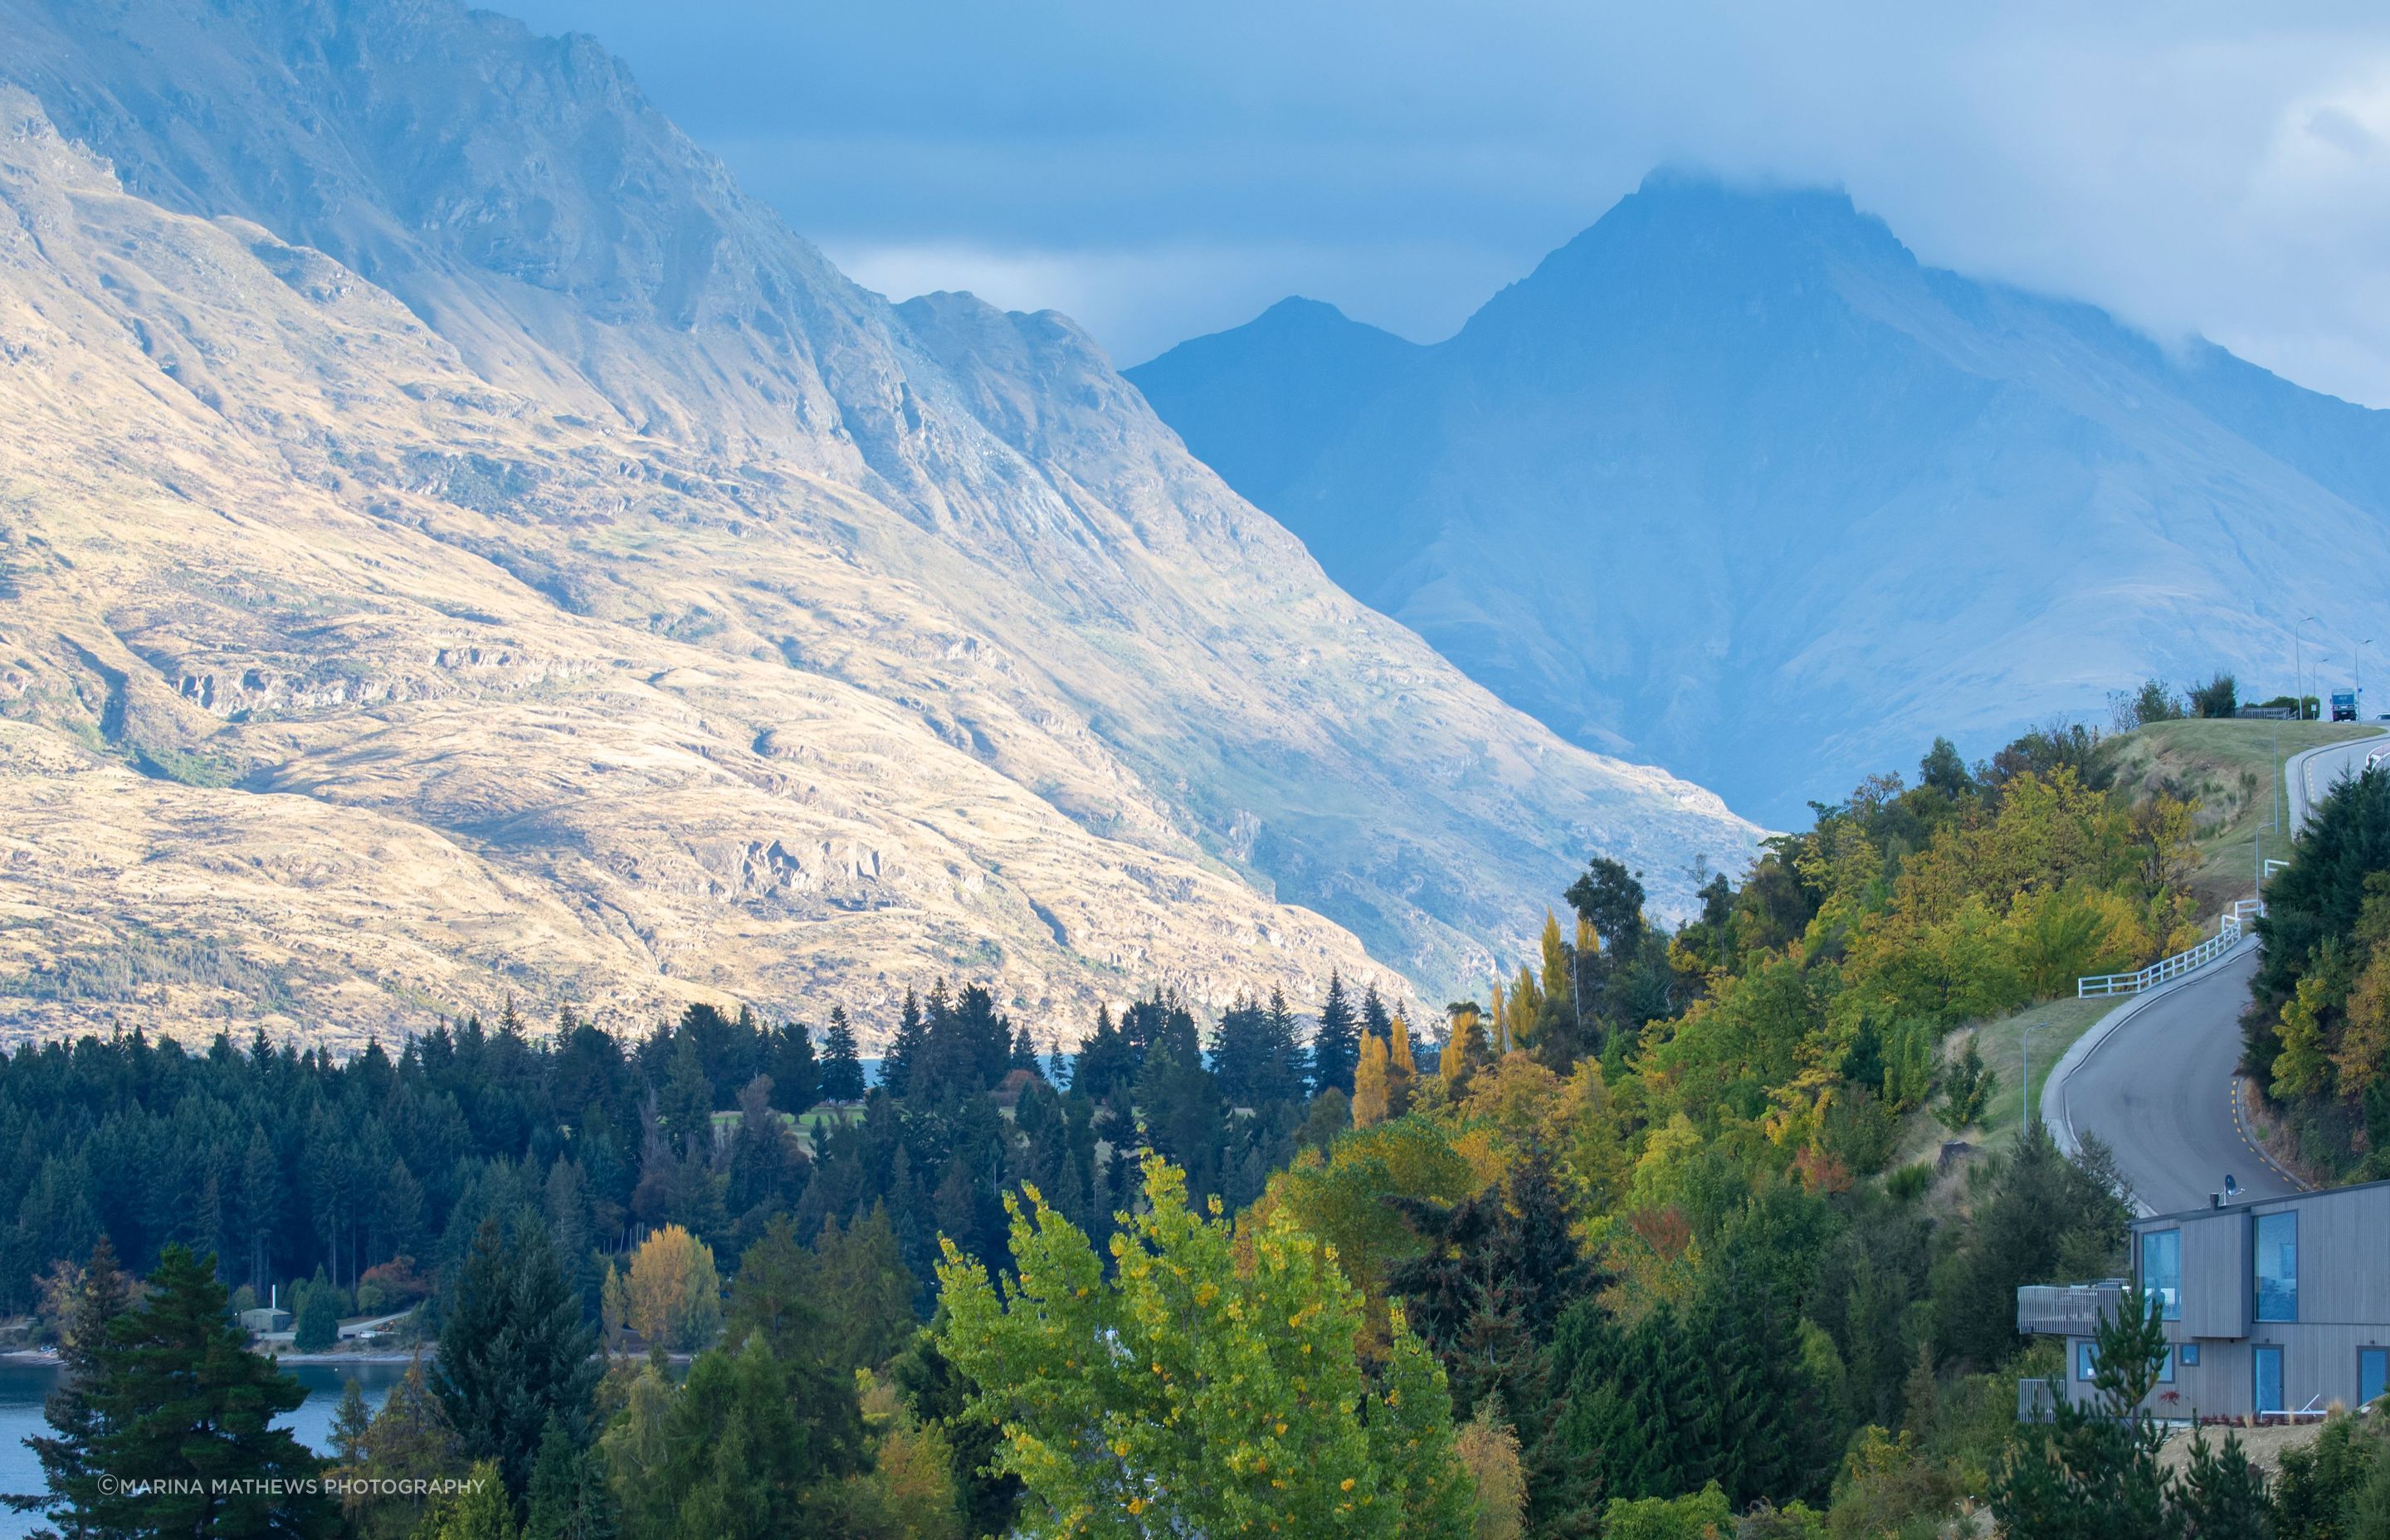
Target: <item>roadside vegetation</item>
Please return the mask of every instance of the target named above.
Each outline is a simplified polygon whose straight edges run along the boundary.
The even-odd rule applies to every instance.
[[[2390,771],[2373,769],[2339,784],[2317,804],[2310,826],[2291,851],[2290,864],[2268,887],[2268,914],[2258,922],[2262,958],[2244,1024],[2244,1065],[2274,1107],[2297,1160],[2309,1173],[2328,1180],[2390,1179]]]

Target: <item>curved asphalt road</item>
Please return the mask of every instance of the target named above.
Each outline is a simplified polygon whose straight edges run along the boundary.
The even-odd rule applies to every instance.
[[[2303,828],[2314,802],[2328,795],[2334,782],[2344,776],[2352,776],[2363,770],[2368,755],[2390,749],[2390,737],[2375,736],[2310,751],[2291,762],[2287,778],[2294,824]]]
[[[2111,1147],[2144,1213],[2163,1213],[2204,1207],[2230,1174],[2247,1198],[2281,1197],[2303,1188],[2258,1149],[2250,1132],[2236,1071],[2242,1046],[2239,1022],[2257,961],[2254,939],[2200,971],[2126,1002],[2086,1034],[2044,1087],[2043,1114],[2068,1145],[2070,1134],[2094,1134]],[[2390,746],[2390,738],[2376,737],[2315,750],[2292,760],[2286,768],[2294,823],[2304,825],[2311,806],[2342,774],[2362,769],[2368,752]]]
[[[2094,1134],[2112,1148],[2135,1196],[2149,1213],[2164,1213],[2203,1207],[2229,1173],[2250,1198],[2278,1197],[2302,1189],[2259,1152],[2243,1123],[2236,1071],[2242,1044],[2237,1020],[2246,1006],[2258,956],[2252,942],[2208,968],[2128,1003],[2107,1020],[2115,1025],[2073,1068],[2059,1089],[2059,1115],[2078,1134]]]

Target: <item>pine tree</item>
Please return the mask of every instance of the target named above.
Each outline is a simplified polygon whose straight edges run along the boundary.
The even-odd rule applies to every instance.
[[[1026,1025],[1022,1025],[1014,1030],[1010,1056],[1010,1069],[1026,1071],[1033,1076],[1043,1079],[1045,1075],[1045,1069],[1039,1059],[1033,1038]]]
[[[293,1350],[302,1354],[320,1354],[328,1351],[337,1343],[341,1311],[340,1293],[319,1272],[317,1280],[301,1286],[294,1317]]]
[[[2189,1456],[2172,1499],[2173,1515],[2185,1540],[2266,1540],[2273,1534],[2274,1508],[2263,1471],[2252,1463],[2235,1433],[2228,1429],[2220,1447],[2211,1444],[2204,1429],[2194,1431]],[[2382,1540],[2390,1531],[2390,1505],[2381,1505],[2370,1527],[2361,1496],[2350,1506],[2349,1540]],[[2376,1453],[2371,1487],[2390,1498],[2390,1457]]]
[[[522,1540],[610,1540],[614,1534],[613,1506],[604,1477],[603,1457],[596,1447],[585,1448],[576,1442],[560,1419],[551,1417],[544,1432],[531,1477]]]
[[[1296,1020],[1279,990],[1273,988],[1270,1006],[1262,1018],[1261,1049],[1253,1087],[1257,1110],[1278,1102],[1301,1103],[1308,1095],[1312,1059],[1298,1038]]]
[[[731,1138],[725,1186],[725,1203],[744,1235],[761,1234],[761,1226],[772,1213],[791,1210],[800,1198],[806,1175],[805,1160],[790,1129],[771,1105],[773,1087],[768,1076],[758,1076],[740,1092],[739,1126]]]
[[[331,1536],[339,1531],[338,1510],[314,1485],[319,1462],[289,1431],[273,1428],[274,1419],[297,1408],[307,1392],[269,1360],[247,1352],[246,1335],[230,1318],[225,1290],[214,1277],[213,1260],[198,1258],[180,1244],[169,1244],[149,1278],[144,1304],[111,1319],[88,1398],[104,1431],[90,1448],[89,1466],[95,1471],[138,1476],[146,1485],[127,1482],[69,1502],[68,1525],[98,1534],[287,1536]]]
[[[679,1033],[665,1084],[658,1096],[657,1114],[665,1135],[679,1146],[686,1159],[711,1159],[713,1153],[713,1088],[707,1079],[693,1033]]]
[[[801,1115],[811,1108],[819,1093],[820,1069],[808,1031],[797,1021],[784,1022],[773,1035],[773,1044],[768,1068],[774,1089],[773,1105],[777,1110]]]
[[[114,1323],[130,1309],[130,1289],[105,1232],[91,1251],[64,1319],[58,1346],[62,1380],[45,1400],[45,1414],[54,1436],[33,1435],[25,1440],[39,1460],[52,1501],[61,1504],[47,1514],[71,1535],[79,1533],[74,1516],[97,1496],[97,1480],[107,1470],[96,1462],[96,1452],[111,1429],[94,1399],[102,1380],[105,1350]]]
[[[850,1104],[863,1099],[865,1092],[864,1077],[857,1052],[855,1037],[842,1007],[832,1007],[825,1037],[821,1064],[821,1093],[825,1100]]]
[[[1114,1020],[1107,1006],[1099,1004],[1095,1028],[1082,1041],[1072,1069],[1070,1089],[1096,1102],[1105,1104],[1132,1086],[1141,1067],[1140,1056]]]
[[[467,1458],[494,1460],[511,1495],[523,1494],[549,1417],[559,1417],[579,1438],[599,1369],[577,1296],[559,1265],[545,1226],[526,1213],[508,1234],[495,1218],[483,1220],[463,1269],[441,1334],[432,1384]]]
[[[898,1030],[880,1064],[878,1084],[892,1097],[902,1099],[912,1094],[914,1074],[926,1048],[926,1032],[921,1007],[915,991],[908,987],[904,1000]]]
[[[1190,1186],[1202,1194],[1219,1193],[1227,1109],[1214,1076],[1201,1064],[1199,1053],[1183,1040],[1192,1034],[1175,1033],[1154,1046],[1137,1082],[1136,1097],[1150,1149],[1184,1169]]]
[[[1354,1075],[1358,1057],[1358,1034],[1355,1013],[1339,973],[1333,970],[1312,1044],[1312,1086],[1315,1094],[1332,1086],[1350,1097],[1354,1088]],[[1282,1009],[1282,1000],[1274,1002]]]
[[[2054,1402],[2051,1421],[2022,1429],[2002,1468],[1995,1473],[1989,1495],[1993,1508],[2010,1534],[2100,1537],[2103,1540],[2157,1540],[2174,1530],[2165,1508],[2166,1479],[2156,1456],[2163,1435],[2145,1405],[2168,1349],[2156,1294],[2147,1296],[2147,1312],[2111,1312],[2094,1331],[2099,1362],[2094,1382],[2099,1405],[2085,1407],[2063,1396]]]
[[[1489,1241],[1486,1271],[1503,1305],[1517,1312],[1528,1333],[1538,1341],[1548,1339],[1561,1314],[1577,1296],[1606,1287],[1611,1279],[1598,1276],[1586,1264],[1573,1231],[1571,1215],[1549,1153],[1538,1144],[1514,1162],[1506,1182],[1508,1198]]]
[[[251,1286],[263,1291],[268,1281],[273,1237],[281,1224],[284,1198],[280,1165],[263,1124],[254,1124],[242,1166],[240,1206],[243,1226],[248,1238]]]

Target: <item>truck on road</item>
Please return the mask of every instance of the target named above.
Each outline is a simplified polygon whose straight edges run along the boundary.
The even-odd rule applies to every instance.
[[[2336,722],[2345,721],[2354,722],[2358,717],[2358,699],[2355,690],[2332,692],[2331,699],[2332,712],[2331,720]]]

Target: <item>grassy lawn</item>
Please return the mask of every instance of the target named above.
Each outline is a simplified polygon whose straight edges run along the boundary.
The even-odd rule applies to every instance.
[[[2141,793],[2163,789],[2199,802],[2198,835],[2201,862],[2190,883],[2208,924],[2233,900],[2249,896],[2255,866],[2252,838],[2263,829],[2267,855],[2282,856],[2288,840],[2275,823],[2284,823],[2282,763],[2304,750],[2377,734],[2378,725],[2218,720],[2188,720],[2152,725],[2109,740],[2101,750],[2101,763],[2120,788]]]
[[[819,1129],[826,1123],[859,1121],[863,1114],[860,1105],[843,1105],[821,1103],[804,1112],[794,1116],[792,1122],[806,1139],[809,1150],[818,1149]]]
[[[2036,1108],[2049,1071],[2071,1045],[2109,1010],[2124,1005],[2128,997],[2092,1000],[2061,999],[2032,1007],[2014,1015],[1956,1031],[1945,1039],[1945,1055],[1953,1059],[1962,1051],[1968,1033],[1974,1031],[1985,1066],[1999,1077],[1983,1124],[1953,1136],[1926,1110],[1912,1114],[1904,1129],[1895,1166],[1935,1159],[1943,1140],[1960,1136],[1982,1151],[2002,1150],[2014,1144],[2021,1125],[2021,1107],[2018,1090],[2021,1051],[2026,1028],[2034,1028],[2031,1042],[2031,1082],[2026,1091]]]

